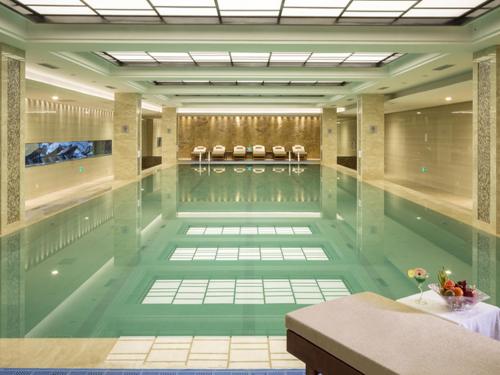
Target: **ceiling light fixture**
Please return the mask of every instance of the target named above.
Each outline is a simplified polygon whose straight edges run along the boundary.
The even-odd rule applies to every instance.
[[[59,99],[59,97],[54,95],[53,97],[52,95],[51,99],[54,101],[58,101]]]
[[[452,101],[452,97],[449,96],[444,99],[447,101]]]

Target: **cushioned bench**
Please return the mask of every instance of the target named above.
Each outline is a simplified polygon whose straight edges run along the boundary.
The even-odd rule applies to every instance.
[[[287,350],[306,364],[306,375],[321,373],[325,375],[360,374],[409,374],[420,375],[424,374],[483,375],[500,374],[500,342],[466,330],[452,323],[373,293],[367,292],[303,308],[286,315],[287,339]]]

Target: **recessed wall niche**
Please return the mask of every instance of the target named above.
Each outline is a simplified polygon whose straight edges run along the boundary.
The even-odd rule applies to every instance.
[[[224,145],[228,151],[232,151],[234,146],[241,145],[248,147],[255,145],[264,145],[269,152],[276,145],[282,145],[289,151],[293,145],[298,144],[304,145],[308,153],[308,159],[320,159],[320,144],[321,116],[305,115],[178,115],[178,142],[179,146],[178,159],[190,159],[193,148],[198,145],[205,146],[210,150],[217,144]]]

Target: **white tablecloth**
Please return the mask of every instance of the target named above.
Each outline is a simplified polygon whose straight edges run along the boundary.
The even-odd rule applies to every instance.
[[[423,306],[414,302],[419,298],[419,293],[414,295],[407,296],[396,301],[423,311],[440,317],[453,322],[465,328],[496,340],[500,340],[500,308],[483,302],[479,303],[470,310],[461,312],[451,312],[448,308],[445,301],[433,291],[425,291],[422,298],[428,303]]]

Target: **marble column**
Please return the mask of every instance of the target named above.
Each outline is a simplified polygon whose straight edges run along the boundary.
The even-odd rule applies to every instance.
[[[337,150],[338,146],[337,127],[337,113],[336,106],[332,108],[324,108],[323,112],[321,128],[321,164],[327,166],[333,166],[337,165]]]
[[[367,94],[358,96],[357,103],[357,166],[358,176],[362,179],[384,179],[384,96],[379,94]]]
[[[498,131],[500,124],[498,114],[500,107],[500,95],[498,94],[500,78],[500,69],[497,61],[500,54],[500,46],[496,46],[474,53],[473,60],[473,171],[473,220],[479,228],[498,234],[500,233],[500,199],[498,199],[500,191],[498,168],[500,153],[500,131]]]
[[[25,92],[25,69],[24,52],[9,46],[0,44],[1,59],[0,64],[0,181],[0,232],[4,233],[24,219],[24,158]]]
[[[178,149],[177,138],[177,119],[176,108],[168,107],[164,106],[162,110],[161,130],[162,138],[162,166],[169,166],[177,164],[177,153]]]
[[[142,98],[141,94],[133,93],[116,93],[114,105],[114,128],[113,151],[113,160],[114,176],[115,180],[125,180],[134,179],[141,174],[141,149],[142,141],[141,137],[142,129],[142,115],[141,104]]]

